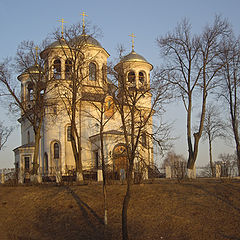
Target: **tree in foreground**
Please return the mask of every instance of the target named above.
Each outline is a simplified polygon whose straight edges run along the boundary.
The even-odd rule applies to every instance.
[[[226,124],[222,119],[220,116],[220,114],[215,105],[210,104],[210,105],[207,106],[206,111],[205,119],[204,123],[203,134],[203,140],[208,140],[209,148],[209,156],[211,172],[212,177],[215,177],[215,169],[212,156],[212,144],[215,139],[220,138],[224,138],[226,135]]]
[[[98,90],[100,86],[96,86],[96,80],[100,72],[96,67],[95,60],[101,57],[106,58],[107,53],[102,53],[102,49],[97,41],[93,37],[97,31],[94,27],[92,33],[87,32],[84,21],[83,25],[79,24],[74,24],[65,29],[61,34],[58,31],[54,33],[54,38],[56,41],[47,49],[42,54],[43,58],[46,53],[58,55],[58,59],[54,60],[54,77],[55,93],[59,100],[56,104],[61,114],[65,113],[70,121],[71,139],[71,144],[73,155],[75,160],[77,180],[81,181],[83,180],[82,145],[82,130],[81,128],[82,114],[85,110],[86,102],[93,100],[99,95]],[[61,69],[61,61],[65,61],[65,69]]]
[[[165,58],[165,69],[168,73],[168,82],[176,89],[176,96],[182,99],[186,112],[187,124],[186,128],[188,149],[188,162],[187,167],[189,171],[189,177],[191,177],[191,173],[197,158],[200,138],[201,138],[203,132],[206,108],[207,98],[216,86],[219,72],[225,64],[225,62],[220,61],[219,56],[224,38],[229,34],[230,30],[228,22],[217,15],[212,25],[207,25],[201,34],[192,35],[191,26],[187,20],[183,20],[176,28],[173,32],[157,39],[158,44],[162,53]],[[198,124],[197,131],[192,134],[192,126],[193,120],[192,118],[193,108],[200,107],[200,117],[198,120]]]
[[[106,226],[108,223],[108,215],[107,192],[107,167],[105,162],[106,158],[105,150],[104,135],[105,131],[113,119],[114,122],[114,118],[116,111],[114,104],[113,99],[110,93],[113,91],[114,87],[107,79],[107,70],[104,66],[102,77],[102,81],[103,85],[98,87],[95,93],[97,97],[90,99],[88,99],[88,103],[92,111],[88,109],[83,110],[83,114],[87,117],[92,121],[93,120],[95,124],[93,125],[98,126],[99,130],[100,146],[96,146],[100,149],[101,168],[102,172],[103,188],[104,210],[104,225]]]
[[[240,175],[240,146],[239,127],[240,111],[239,107],[240,99],[239,100],[240,92],[240,83],[239,79],[240,73],[240,38],[236,39],[232,32],[223,44],[223,50],[221,53],[221,59],[224,64],[224,66],[221,71],[221,80],[220,87],[219,96],[223,101],[228,110],[231,128],[232,130],[232,138],[234,139],[236,151],[237,158],[238,172],[239,177]]]
[[[163,105],[169,98],[168,91],[168,87],[163,79],[157,79],[158,81],[150,83],[150,71],[153,67],[143,57],[139,55],[132,49],[131,53],[121,58],[120,62],[112,70],[115,80],[115,90],[112,94],[117,113],[121,120],[121,128],[123,133],[124,147],[122,150],[125,154],[127,162],[127,174],[126,172],[127,182],[126,191],[123,202],[122,209],[122,239],[127,240],[128,239],[128,209],[131,196],[131,189],[134,178],[134,171],[143,165],[145,166],[145,174],[148,172],[146,167],[152,164],[151,160],[153,152],[153,131],[152,127],[154,114],[159,113],[163,111]],[[159,141],[163,145],[166,139],[160,139],[163,141]]]
[[[44,110],[47,104],[45,96],[48,83],[46,76],[48,69],[44,65],[44,61],[40,59],[37,51],[38,47],[31,41],[26,41],[21,43],[18,49],[14,63],[6,59],[0,66],[0,73],[1,93],[7,100],[12,111],[21,112],[20,122],[27,120],[34,131],[34,148],[33,163],[32,176],[37,177],[39,166],[38,162],[39,146],[41,135],[41,129],[45,111]],[[19,84],[16,80],[14,74],[17,70],[20,74],[17,79],[22,82],[20,89]],[[45,42],[42,43],[43,47],[45,46]]]

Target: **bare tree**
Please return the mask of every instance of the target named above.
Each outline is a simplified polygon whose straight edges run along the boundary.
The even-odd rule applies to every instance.
[[[220,88],[219,95],[226,105],[228,109],[231,127],[236,148],[237,159],[238,169],[238,174],[240,177],[240,147],[239,128],[240,110],[239,112],[240,81],[239,83],[240,69],[240,38],[236,39],[232,33],[225,41],[223,45],[223,50],[221,56],[222,61],[225,63],[224,67],[221,72],[221,83]]]
[[[125,63],[124,58],[115,66],[115,70],[111,70],[116,80],[115,89],[116,89],[112,94],[116,108],[122,124],[121,129],[122,129],[125,146],[125,153],[127,161],[127,187],[122,206],[122,239],[127,240],[128,238],[128,208],[131,197],[131,188],[133,181],[134,166],[137,160],[143,160],[145,165],[149,165],[149,159],[145,159],[143,150],[145,153],[152,154],[153,149],[152,144],[153,139],[152,122],[153,122],[152,118],[155,113],[163,111],[163,105],[169,98],[168,86],[163,79],[158,78],[158,84],[155,82],[151,82],[151,86],[149,79],[143,84],[137,83],[138,80],[141,81],[141,77],[137,80],[131,69],[134,69],[135,63],[129,67],[127,60]],[[158,143],[164,145],[164,139],[159,139]],[[152,66],[148,63],[145,63],[147,66],[151,71]],[[131,54],[135,54],[134,50]]]
[[[181,98],[186,109],[187,121],[187,135],[188,151],[189,153],[187,166],[190,171],[193,169],[198,153],[199,142],[202,135],[204,123],[207,99],[207,97],[216,85],[216,78],[221,68],[224,66],[225,62],[219,62],[219,53],[221,50],[221,44],[224,38],[229,32],[229,26],[227,21],[218,16],[216,16],[213,24],[206,26],[201,34],[197,35],[191,35],[191,26],[187,20],[183,20],[177,27],[173,33],[168,33],[165,37],[161,37],[157,39],[158,44],[166,60],[165,68],[168,73],[168,80],[170,84],[176,88],[176,96]],[[199,91],[201,94],[201,112],[197,131],[193,133],[193,140],[192,137],[192,112],[193,108],[200,99],[196,98],[199,96]]]
[[[8,138],[12,132],[13,130],[13,128],[11,127],[7,127],[3,125],[3,122],[0,122],[0,149],[1,151],[3,147],[6,143],[8,139]]]
[[[183,155],[179,155],[174,152],[175,151],[171,151],[167,153],[167,155],[164,160],[163,165],[164,169],[166,166],[170,166],[171,168],[171,175],[175,178],[177,178],[179,182],[183,179],[186,178],[187,174],[187,162]]]
[[[212,156],[212,144],[215,139],[220,138],[224,138],[226,134],[226,124],[222,119],[220,116],[220,114],[215,105],[211,104],[207,106],[206,111],[204,124],[203,131],[203,140],[208,140],[209,148],[209,157],[211,170],[212,176],[213,178],[215,175],[215,171]]]
[[[20,45],[17,51],[16,57],[16,61],[13,65],[10,60],[5,60],[0,66],[0,82],[2,86],[1,91],[2,95],[8,98],[9,104],[12,110],[16,110],[21,112],[21,117],[19,120],[20,122],[27,119],[32,127],[35,135],[34,147],[33,164],[33,168],[32,172],[35,177],[38,173],[39,164],[38,163],[39,148],[39,144],[41,136],[41,130],[45,109],[47,103],[46,98],[46,91],[48,83],[47,78],[48,70],[45,66],[43,59],[42,61],[36,51],[36,45],[31,41],[23,41]],[[24,96],[22,88],[22,95],[21,92],[21,88],[19,88],[19,84],[14,77],[15,70],[20,73],[19,80],[23,78],[28,78],[28,83],[27,92]],[[45,40],[42,44],[42,48],[44,48],[46,44]]]
[[[218,163],[221,167],[221,176],[224,177],[231,177],[236,176],[237,162],[236,154],[229,154],[223,153],[218,156],[218,157],[220,161]]]
[[[208,163],[208,164],[202,167],[201,170],[200,174],[199,175],[200,177],[204,177],[208,178],[213,176],[212,173],[212,169],[210,165],[210,163]],[[213,163],[214,167],[216,167],[215,163]],[[216,173],[214,170],[214,177]]]
[[[103,188],[104,210],[104,221],[105,227],[108,223],[108,215],[107,192],[107,172],[105,160],[106,162],[106,160],[104,148],[105,148],[104,137],[104,132],[105,128],[109,123],[115,115],[116,109],[114,105],[113,99],[110,94],[112,92],[112,88],[114,88],[114,87],[111,83],[107,81],[107,69],[104,69],[103,80],[103,86],[98,88],[98,93],[97,95],[98,97],[94,99],[86,99],[88,100],[88,104],[92,107],[92,111],[87,110],[83,110],[83,113],[88,117],[94,120],[96,123],[99,129],[100,145],[101,167],[103,178]]]
[[[98,30],[94,27],[92,33],[87,33],[86,30],[85,25],[78,24],[74,24],[64,30],[61,34],[57,30],[54,34],[55,43],[44,51],[49,54],[54,51],[61,58],[65,60],[65,69],[62,70],[56,66],[53,66],[55,70],[54,76],[53,76],[58,97],[61,103],[59,107],[63,107],[62,111],[66,112],[71,124],[71,144],[76,166],[77,180],[79,181],[83,180],[82,152],[82,134],[81,125],[82,103],[84,100],[93,98],[96,96],[95,85],[87,86],[87,84],[82,84],[88,79],[97,75],[99,70],[95,69],[94,76],[91,75],[89,67],[89,63],[95,59],[97,55],[101,52],[102,48],[96,51],[93,55],[89,55],[87,49],[93,45],[99,43],[92,37]],[[56,50],[55,46],[59,46]]]

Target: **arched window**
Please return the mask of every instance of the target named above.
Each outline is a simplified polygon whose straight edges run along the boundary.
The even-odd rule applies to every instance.
[[[128,74],[128,82],[133,83],[135,83],[135,73],[132,71],[131,70]]]
[[[107,81],[107,66],[104,64],[102,67],[102,75],[103,83],[106,83]]]
[[[54,151],[54,159],[59,159],[60,153],[60,148],[58,143],[54,143],[54,147],[53,145],[54,149],[53,148]]]
[[[30,157],[24,157],[25,170],[29,170],[30,168]]]
[[[53,69],[54,73],[54,78],[57,79],[61,79],[61,63],[60,59],[55,59],[57,60],[54,60],[53,68],[55,69]]]
[[[70,79],[71,78],[72,68],[72,64],[71,60],[67,59],[65,62],[65,77],[66,79]]]
[[[24,101],[24,86],[21,82],[21,101]]]
[[[105,118],[109,118],[113,116],[114,112],[114,105],[113,98],[111,96],[107,96],[109,97],[106,97],[105,102]]]
[[[96,81],[96,64],[92,62],[89,64],[89,80],[94,81]]]
[[[141,138],[142,146],[146,147],[147,145],[147,139],[146,132],[143,132],[141,136]]]
[[[71,126],[67,126],[67,141],[71,141],[72,137],[71,128]]]
[[[145,76],[144,72],[140,71],[142,72],[139,72],[139,81],[143,86],[145,83]]]
[[[44,156],[44,173],[47,173],[48,171],[48,155],[45,151]]]
[[[29,83],[27,89],[28,87],[28,100],[32,101],[34,97],[33,94],[34,96],[33,91],[33,84],[31,83]]]

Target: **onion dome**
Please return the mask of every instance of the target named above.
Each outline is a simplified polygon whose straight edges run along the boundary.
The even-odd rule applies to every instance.
[[[44,51],[47,49],[55,48],[59,48],[65,46],[67,46],[65,39],[62,39],[58,40],[53,42],[53,43],[46,47],[46,49]]]
[[[51,49],[64,48],[72,47],[75,48],[79,46],[90,46],[94,47],[103,48],[99,42],[96,39],[89,35],[87,35],[83,33],[83,34],[72,39],[71,39],[68,44],[65,39],[61,38],[61,39],[54,42],[48,46],[47,46],[45,50],[43,50],[40,54],[41,58],[44,58],[45,53],[49,50]]]
[[[120,63],[131,62],[135,62],[146,63],[150,65],[152,70],[153,67],[152,64],[149,63],[144,57],[137,53],[133,50],[129,53],[129,54],[121,58],[120,62],[115,66],[116,68],[119,64]]]
[[[81,34],[81,35],[77,37],[72,40],[71,39],[70,45],[82,45],[80,44],[85,45],[83,44],[90,45],[96,47],[102,48],[101,44],[94,38],[92,36],[84,34]]]
[[[146,59],[142,56],[139,54],[138,54],[133,50],[134,51],[130,51],[132,52],[122,58],[121,61],[122,62],[132,61],[139,62],[144,62],[148,63]]]
[[[91,36],[84,34],[79,35],[81,36],[76,37],[69,41],[69,46],[73,46],[82,45],[80,44],[84,45],[84,44],[102,48],[101,44],[94,38]],[[62,39],[58,40],[49,45],[46,49],[54,48],[67,47],[68,45],[65,39]]]
[[[35,66],[31,66],[28,68],[21,74],[17,77],[19,81],[21,81],[21,77],[25,75],[34,74],[39,74],[41,70],[41,68],[37,65],[33,65]]]

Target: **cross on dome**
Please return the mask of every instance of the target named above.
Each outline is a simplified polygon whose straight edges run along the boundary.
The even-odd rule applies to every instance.
[[[82,14],[79,14],[83,17],[82,20],[83,24],[82,22],[83,33],[85,33],[85,16],[88,16],[83,10]]]
[[[62,23],[61,29],[62,27],[61,36],[62,34],[61,38],[63,39],[63,23],[67,23],[68,22],[64,21],[63,17],[61,20],[57,20],[57,21]]]
[[[134,51],[134,38],[136,38],[136,37],[132,32],[132,34],[128,36],[132,37],[132,51]]]

